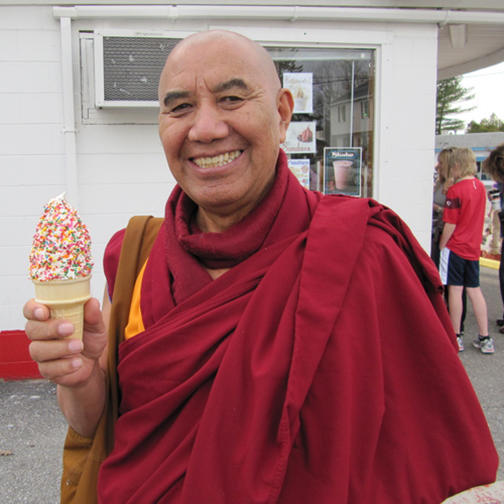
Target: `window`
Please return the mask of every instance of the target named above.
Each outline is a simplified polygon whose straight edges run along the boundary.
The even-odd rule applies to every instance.
[[[294,115],[283,147],[289,158],[291,168],[306,187],[327,193],[338,192],[366,197],[373,196],[373,148],[375,53],[374,49],[360,49],[317,47],[289,47],[276,45],[266,47],[274,61],[282,84],[291,90],[295,103]],[[152,124],[157,122],[157,82],[167,55],[176,43],[187,34],[181,31],[169,36],[129,33],[81,33],[82,83],[82,122],[86,124]],[[351,164],[351,189],[341,189],[336,182],[336,168]],[[94,53],[94,66],[90,63]]]
[[[360,102],[361,110],[361,118],[364,119],[368,118],[369,116],[369,100],[367,99],[365,99]]]
[[[346,106],[345,104],[341,104],[337,106],[338,114],[338,122],[345,122],[346,120]]]
[[[372,196],[373,176],[373,116],[374,94],[374,50],[364,49],[268,47],[284,87],[288,87],[293,93],[295,101],[294,113],[284,149],[294,167],[305,166],[309,171],[307,187],[328,193],[339,192],[367,197]],[[330,182],[336,178],[332,160],[346,158],[353,160],[352,191],[336,188]]]

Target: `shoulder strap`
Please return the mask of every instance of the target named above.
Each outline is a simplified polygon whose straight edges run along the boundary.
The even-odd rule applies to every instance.
[[[124,329],[127,324],[132,294],[136,278],[149,254],[163,219],[150,216],[136,216],[131,218],[126,229],[121,249],[114,289],[109,334],[109,344],[113,343],[116,347],[124,338]],[[115,361],[113,368],[115,370]]]
[[[114,441],[114,427],[118,414],[119,397],[116,371],[118,346],[124,338],[124,330],[128,317],[132,291],[137,274],[147,258],[164,219],[148,216],[136,216],[129,220],[122,244],[113,295],[108,338],[107,387],[107,397],[104,411],[92,440],[83,438],[69,427],[65,443],[63,457],[63,471],[61,485],[61,504],[97,504],[97,483],[99,467],[104,459],[112,450]]]
[[[132,294],[136,278],[141,268],[148,256],[162,223],[163,219],[150,216],[135,216],[130,219],[124,236],[116,275],[109,326],[108,373],[110,384],[110,392],[109,403],[112,407],[112,429],[118,414],[117,379],[116,373],[118,349],[119,345],[124,339],[124,332],[128,319]],[[110,445],[108,451],[112,449],[113,437]]]

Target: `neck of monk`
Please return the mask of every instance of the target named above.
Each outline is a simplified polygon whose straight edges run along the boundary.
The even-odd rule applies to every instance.
[[[213,280],[215,280],[225,273],[231,269],[229,268],[213,269],[205,268]]]
[[[241,220],[249,212],[238,212],[228,215],[221,215],[210,213],[200,207],[199,206],[196,216],[196,223],[199,229],[203,232],[217,233],[225,231]]]

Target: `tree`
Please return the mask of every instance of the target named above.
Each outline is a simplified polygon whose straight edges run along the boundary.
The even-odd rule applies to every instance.
[[[464,88],[461,83],[462,77],[457,76],[439,81],[438,80],[437,87],[436,129],[436,134],[441,134],[448,131],[460,130],[464,128],[464,121],[452,117],[453,115],[472,110],[476,107],[462,108],[456,104],[474,99],[474,94],[471,94],[472,88]]]
[[[468,125],[466,132],[467,133],[492,132],[504,132],[504,121],[498,118],[495,113],[492,113],[488,119],[484,119],[479,123],[475,121],[471,121]]]

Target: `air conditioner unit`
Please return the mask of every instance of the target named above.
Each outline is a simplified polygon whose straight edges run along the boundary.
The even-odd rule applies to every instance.
[[[167,57],[177,42],[186,36],[190,32],[179,32],[168,34],[156,34],[132,32],[95,32],[94,37],[95,71],[95,93],[96,107],[158,107],[158,87],[159,77]]]

